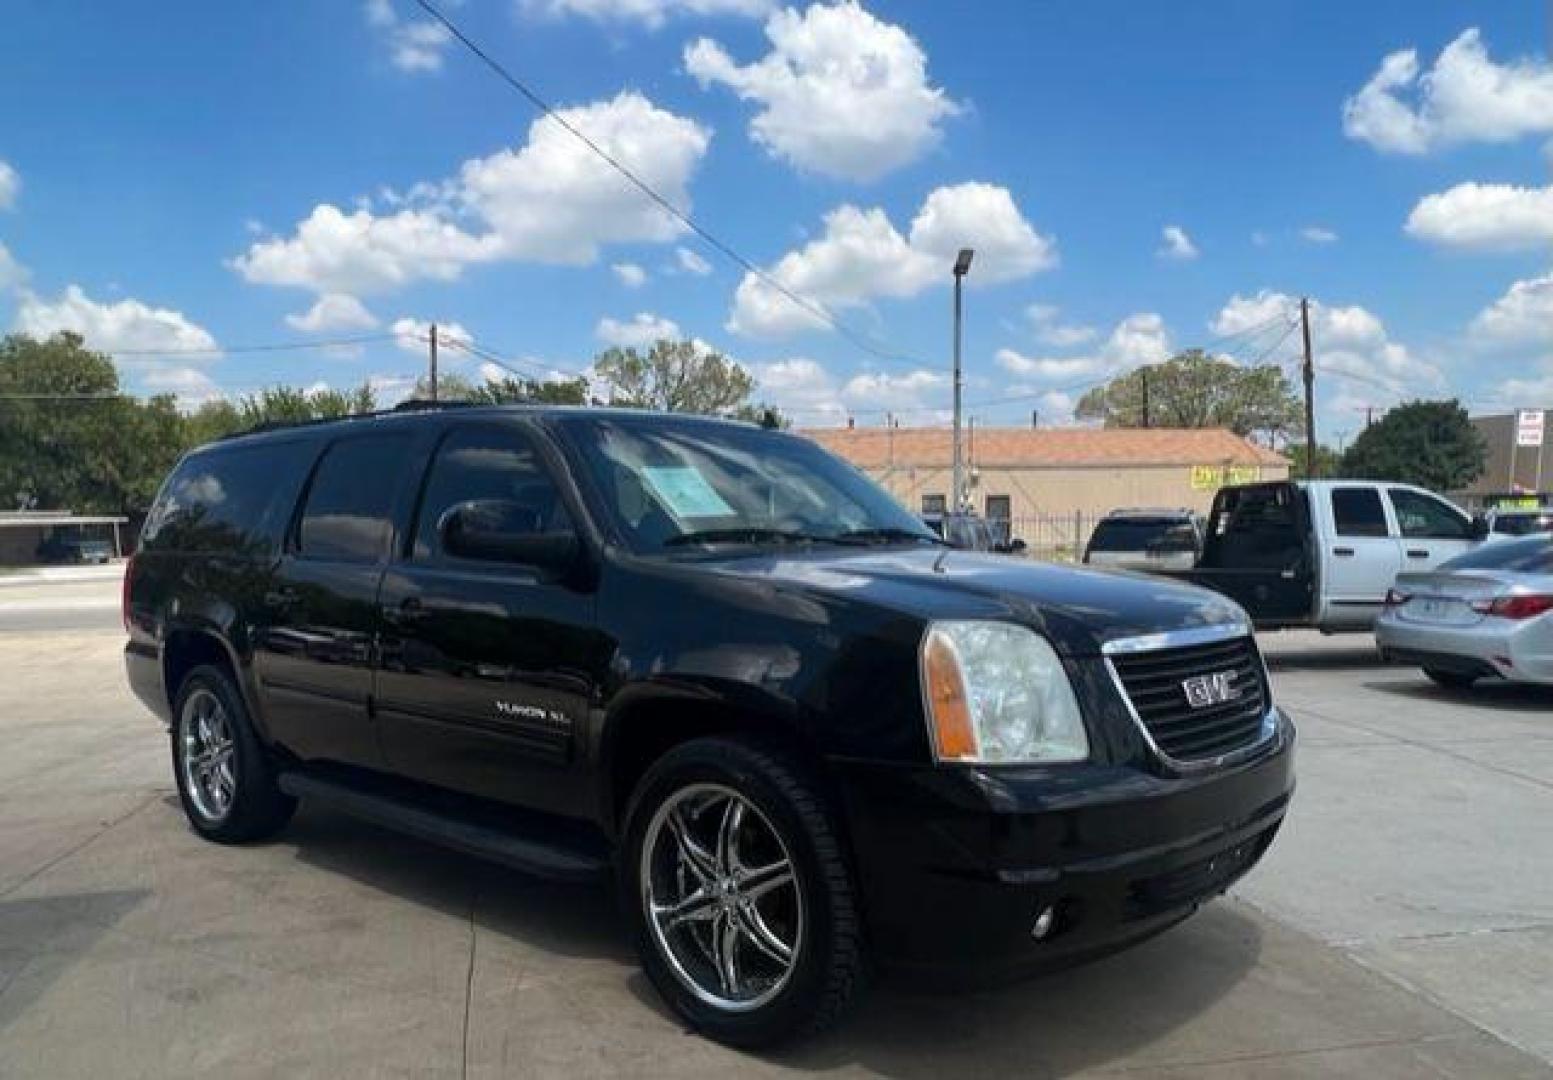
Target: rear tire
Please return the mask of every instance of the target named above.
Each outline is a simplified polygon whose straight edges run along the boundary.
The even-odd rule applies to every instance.
[[[1433,668],[1423,668],[1424,674],[1432,681],[1441,687],[1453,690],[1469,690],[1477,680],[1477,676],[1470,674]]]
[[[664,1000],[692,1028],[720,1042],[744,1049],[817,1033],[835,1023],[860,994],[868,973],[856,887],[830,806],[800,763],[784,753],[731,738],[702,738],[677,746],[652,766],[636,788],[628,811],[619,880],[645,971]]]
[[[296,800],[280,791],[273,763],[255,735],[240,693],[222,668],[206,665],[193,669],[180,686],[175,706],[171,741],[174,773],[181,803],[192,827],[204,838],[221,843],[237,843],[269,837],[283,827],[295,811]]]

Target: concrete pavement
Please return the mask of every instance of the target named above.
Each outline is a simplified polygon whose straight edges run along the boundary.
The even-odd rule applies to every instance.
[[[104,568],[93,567],[99,572],[92,576],[69,578],[47,578],[8,576],[0,579],[5,585],[0,590],[0,633],[72,630],[112,629],[121,626],[121,599],[122,567],[109,567],[115,572],[109,576],[100,572]]]
[[[1553,790],[1553,700],[1514,690],[1456,702],[1405,671],[1381,668],[1346,643],[1294,636],[1269,639],[1278,689],[1302,721],[1301,787],[1292,819],[1261,869],[1239,890],[1164,937],[1103,963],[999,992],[945,997],[886,983],[848,1024],[821,1040],[772,1056],[737,1055],[681,1031],[666,1014],[636,966],[610,898],[599,891],[552,886],[322,812],[305,811],[276,842],[233,849],[202,843],[186,828],[172,792],[165,737],[122,686],[118,632],[0,634],[0,976],[0,1075],[29,1077],[451,1075],[485,1076],[966,1075],[1332,1076],[1550,1076],[1553,838],[1546,826]]]

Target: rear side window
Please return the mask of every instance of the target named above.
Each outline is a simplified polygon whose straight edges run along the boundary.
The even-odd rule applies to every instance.
[[[1090,551],[1142,552],[1195,552],[1197,547],[1196,531],[1191,524],[1174,519],[1113,519],[1102,521],[1096,528],[1090,541]]]
[[[386,556],[393,533],[393,512],[409,461],[413,440],[401,435],[380,435],[338,441],[330,447],[316,469],[297,532],[297,549],[303,557],[349,561],[374,562]]]
[[[1502,534],[1520,536],[1553,531],[1553,512],[1545,513],[1506,514],[1495,517],[1494,530]]]
[[[536,532],[565,533],[574,529],[557,488],[533,446],[520,434],[492,426],[457,429],[441,444],[428,478],[417,528],[414,552],[415,558],[428,558],[441,551],[437,525],[446,511],[459,503],[476,500],[500,500],[517,504],[534,523]]]
[[[1389,535],[1384,511],[1378,490],[1371,488],[1336,488],[1330,492],[1337,535],[1360,537],[1385,537]]]
[[[144,524],[141,537],[142,549],[217,554],[260,555],[272,553],[278,546],[280,535],[313,449],[305,442],[281,442],[200,452],[185,459],[168,480]]]

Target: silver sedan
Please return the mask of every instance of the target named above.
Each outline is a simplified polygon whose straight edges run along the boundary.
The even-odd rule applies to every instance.
[[[1444,563],[1431,572],[1400,574],[1387,597],[1385,610],[1376,625],[1377,645],[1388,660],[1421,666],[1427,676],[1441,685],[1463,688],[1482,678],[1497,678],[1553,685],[1553,537],[1539,536],[1486,545]]]

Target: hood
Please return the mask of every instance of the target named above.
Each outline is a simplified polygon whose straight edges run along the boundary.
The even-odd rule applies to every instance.
[[[1094,570],[1004,556],[938,548],[893,548],[858,551],[828,549],[800,552],[779,551],[708,561],[702,568],[745,581],[765,580],[781,588],[824,594],[852,602],[880,606],[925,619],[987,618],[1017,621],[1042,632],[1066,655],[1094,655],[1106,641],[1231,622],[1250,624],[1241,608],[1215,592],[1149,575]]]

